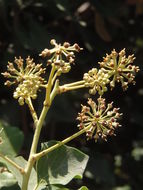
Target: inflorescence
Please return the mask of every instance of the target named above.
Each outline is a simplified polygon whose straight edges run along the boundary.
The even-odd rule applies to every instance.
[[[26,62],[24,66],[24,61],[20,56],[19,58],[15,58],[14,63],[9,62],[7,67],[8,71],[1,74],[8,79],[12,79],[12,82],[11,80],[7,80],[5,83],[5,85],[10,86],[14,84],[18,85],[15,91],[14,92],[13,96],[16,100],[17,98],[19,103],[21,105],[23,105],[25,101],[27,101],[28,98],[36,99],[37,95],[37,92],[40,87],[44,82],[44,79],[40,76],[45,72],[45,68],[41,68],[42,64],[35,64],[31,58],[29,56],[26,60]]]
[[[100,138],[106,140],[108,135],[110,136],[114,134],[115,129],[120,126],[117,121],[121,115],[118,108],[113,108],[112,103],[106,105],[105,100],[101,96],[102,96],[108,89],[107,85],[109,84],[112,90],[114,88],[116,82],[121,82],[123,90],[127,90],[129,82],[135,84],[135,74],[139,71],[139,67],[132,64],[135,58],[133,54],[126,57],[125,48],[118,53],[114,49],[110,55],[106,54],[106,57],[103,57],[103,61],[99,63],[101,69],[93,68],[83,75],[83,80],[61,86],[61,88],[66,89],[62,92],[65,92],[72,89],[72,90],[85,87],[89,88],[89,94],[95,95],[97,92],[100,96],[97,100],[98,101],[97,105],[92,99],[88,99],[88,106],[82,106],[81,114],[79,112],[77,119],[81,122],[78,126],[80,130],[87,128],[86,134],[88,139],[94,138],[96,141]],[[7,68],[8,72],[2,73],[6,78],[13,80],[6,80],[5,85],[9,86],[13,84],[18,85],[13,95],[14,98],[18,99],[19,104],[22,105],[30,98],[34,99],[37,97],[37,93],[40,87],[45,87],[50,94],[48,90],[53,88],[52,86],[58,76],[59,76],[63,73],[69,72],[71,68],[71,64],[73,64],[75,60],[75,52],[80,52],[81,49],[78,44],[71,45],[67,42],[64,42],[63,45],[59,44],[53,39],[50,43],[55,47],[51,49],[45,49],[41,52],[40,56],[44,57],[48,57],[47,61],[47,65],[51,65],[52,69],[51,68],[50,82],[46,82],[41,75],[45,73],[45,68],[41,68],[42,64],[35,64],[30,57],[27,58],[25,64],[21,57],[15,58],[14,63],[9,62]]]
[[[89,72],[84,74],[83,79],[85,82],[85,86],[90,88],[89,93],[95,95],[97,91],[100,94],[98,95],[103,95],[107,90],[106,84],[108,84],[109,83],[108,74],[106,74],[100,70],[96,69],[98,68],[94,68],[90,70],[89,71]]]
[[[110,55],[106,54],[106,57],[104,57],[102,62],[99,62],[101,69],[94,68],[88,71],[88,73],[85,73],[83,77],[84,83],[85,81],[85,86],[90,88],[89,93],[92,94],[96,94],[97,91],[99,95],[103,95],[107,90],[107,86],[109,83],[112,90],[115,86],[116,81],[117,82],[121,82],[121,83],[123,90],[127,90],[129,82],[135,84],[135,80],[134,80],[136,72],[140,71],[139,70],[139,67],[132,64],[135,59],[134,55],[129,55],[127,58],[126,55],[125,48],[118,53],[114,50],[112,51]]]
[[[69,72],[71,68],[71,64],[74,64],[75,58],[75,53],[73,52],[80,52],[82,50],[77,43],[71,46],[70,43],[66,42],[63,43],[63,45],[59,44],[57,44],[56,40],[53,39],[50,41],[51,45],[55,46],[54,48],[50,49],[45,49],[41,52],[40,56],[45,57],[51,57],[47,62],[48,65],[52,65],[54,64],[58,72],[58,76],[62,75],[61,74],[61,73],[65,73]]]
[[[94,138],[96,142],[99,138],[101,138],[107,141],[107,136],[115,135],[114,134],[115,129],[119,127],[120,126],[118,122],[117,121],[122,114],[118,112],[119,110],[119,108],[113,108],[113,102],[106,105],[105,101],[106,100],[100,97],[97,100],[98,103],[96,104],[90,97],[87,102],[89,106],[84,106],[82,105],[81,113],[78,114],[77,120],[81,121],[80,122],[80,124],[78,126],[80,130],[84,128],[88,128],[88,130],[86,132],[87,139],[91,139]]]
[[[104,73],[108,75],[108,77],[110,80],[110,85],[111,89],[115,87],[115,82],[121,82],[121,83],[123,90],[127,90],[129,82],[135,84],[134,77],[135,79],[135,73],[139,71],[139,67],[137,66],[132,65],[132,64],[135,59],[134,55],[129,55],[127,58],[126,55],[125,49],[121,50],[118,54],[114,49],[111,53],[110,55],[106,54],[106,57],[104,57],[102,62],[99,62],[100,65],[102,69],[101,69]]]

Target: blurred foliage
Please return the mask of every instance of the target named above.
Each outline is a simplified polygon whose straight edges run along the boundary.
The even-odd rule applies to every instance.
[[[77,189],[84,185],[90,189],[107,190],[141,190],[143,186],[143,92],[143,87],[142,83],[143,79],[143,16],[143,0],[86,0],[28,0],[0,0],[0,72],[4,71],[8,60],[13,61],[14,57],[19,55],[23,57],[29,55],[34,58],[39,62],[42,60],[37,56],[43,48],[49,47],[49,42],[51,38],[55,38],[59,42],[68,41],[72,43],[76,42],[85,49],[76,60],[76,64],[68,75],[63,76],[63,82],[74,81],[80,79],[86,71],[93,67],[98,67],[98,61],[101,61],[103,56],[114,48],[120,50],[125,47],[128,53],[134,53],[136,57],[135,65],[139,65],[141,70],[137,77],[137,82],[136,86],[130,86],[128,91],[124,92],[118,87],[111,92],[110,90],[105,96],[110,101],[114,100],[116,106],[121,108],[121,110],[124,114],[121,123],[124,126],[117,131],[117,137],[110,139],[107,143],[103,142],[94,143],[85,141],[85,137],[80,137],[69,144],[80,149],[90,156],[87,168],[83,180],[75,180],[69,184],[69,189]],[[80,109],[80,103],[84,102],[88,96],[86,91],[82,90],[78,92],[73,92],[57,97],[51,109],[44,126],[41,136],[41,141],[54,139],[60,140],[68,136],[77,130],[75,120],[77,113]],[[27,158],[29,147],[31,143],[33,131],[33,124],[27,107],[19,107],[17,102],[12,97],[12,89],[7,89],[1,82],[0,97],[0,119],[10,124],[18,127],[24,132],[25,140],[21,153]],[[43,97],[41,96],[34,102],[35,106],[39,113],[42,106]],[[5,80],[1,77],[1,81]]]

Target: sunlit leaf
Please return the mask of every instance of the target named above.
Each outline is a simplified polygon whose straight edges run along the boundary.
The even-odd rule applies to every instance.
[[[4,172],[0,173],[0,188],[5,187],[9,187],[15,184],[16,182],[17,184],[17,182],[16,178],[13,176],[14,175],[7,171]]]
[[[83,186],[79,189],[77,190],[87,190],[89,189],[85,186]]]
[[[48,183],[46,184],[58,184],[65,185],[71,181],[74,177],[78,175],[81,178],[85,169],[88,160],[88,156],[81,152],[77,149],[63,145],[57,149],[51,152],[50,153],[39,160],[37,165],[38,181],[43,180],[44,180]],[[42,150],[43,150],[55,144],[55,142],[53,141],[51,141],[47,143],[42,143]]]
[[[24,137],[23,133],[16,127],[11,126],[7,126],[3,125],[0,122],[0,131],[3,127],[3,129],[1,133],[2,143],[0,145],[0,152],[5,155],[7,155],[16,156],[19,152],[23,143]]]
[[[20,187],[22,187],[22,181],[23,177],[19,171],[18,169],[11,165],[12,164],[7,163],[7,166],[8,168],[11,172],[16,178],[16,180],[17,180]],[[37,183],[37,175],[35,170],[33,169],[35,168],[33,168],[31,173],[28,186],[28,190],[34,189],[34,188]],[[17,164],[23,168],[25,168],[25,167],[27,163],[27,162],[23,157],[19,156],[20,157],[13,158],[13,161],[17,163]]]

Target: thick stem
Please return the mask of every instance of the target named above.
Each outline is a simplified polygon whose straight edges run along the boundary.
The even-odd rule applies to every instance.
[[[32,168],[36,160],[34,156],[36,152],[38,143],[41,130],[43,123],[45,119],[47,113],[50,107],[51,106],[45,106],[44,104],[44,106],[39,119],[37,123],[36,129],[34,135],[32,144],[29,157],[26,169],[25,170],[25,175],[23,176],[22,189],[23,190],[27,190],[29,180]],[[52,92],[51,91],[50,100],[52,102],[57,93],[59,81],[57,80],[55,83],[55,85]]]
[[[89,129],[90,129],[91,125],[88,126],[81,130],[69,137],[60,142],[59,142],[51,147],[42,151],[41,152],[34,155],[34,158],[37,160],[44,156],[50,152],[56,149],[72,140],[77,137],[84,133]]]
[[[33,156],[36,152],[38,143],[41,130],[44,120],[49,109],[49,107],[45,106],[44,106],[42,111],[41,114],[41,115],[38,122],[37,123],[36,129],[34,135],[32,144],[29,157],[26,169],[25,170],[25,175],[23,177],[22,190],[27,190],[29,178],[31,173],[32,168],[35,162],[35,159],[33,159]]]

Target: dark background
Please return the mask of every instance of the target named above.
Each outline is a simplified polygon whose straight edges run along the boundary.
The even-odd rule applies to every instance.
[[[112,91],[109,90],[105,95],[107,101],[114,101],[114,105],[121,108],[121,112],[123,112],[123,116],[121,120],[122,128],[118,129],[116,133],[116,137],[109,138],[107,142],[100,141],[96,143],[92,141],[87,142],[85,136],[80,137],[68,144],[78,148],[90,156],[90,158],[83,180],[74,180],[67,186],[75,190],[82,185],[86,185],[91,190],[141,190],[143,187],[143,71],[143,0],[91,0],[87,1],[81,0],[17,0],[0,0],[0,68],[1,72],[6,70],[7,61],[13,61],[15,56],[21,56],[25,58],[29,55],[36,59],[36,63],[41,61],[38,55],[43,49],[51,47],[49,41],[54,38],[59,42],[69,41],[72,44],[76,42],[85,49],[76,57],[76,65],[72,67],[71,73],[61,76],[62,83],[79,80],[82,78],[83,74],[93,67],[98,67],[98,61],[102,61],[102,57],[107,53],[110,53],[114,47],[118,52],[125,47],[128,55],[134,53],[136,57],[135,64],[139,66],[141,70],[136,77],[136,86],[130,85],[128,91],[123,92],[119,85]],[[77,126],[76,118],[77,114],[80,110],[80,104],[86,102],[88,95],[88,90],[83,90],[75,91],[56,97],[45,123],[41,136],[41,141],[47,141],[51,139],[62,140],[77,131]],[[1,75],[0,94],[0,119],[10,124],[18,127],[24,132],[25,140],[21,154],[27,158],[33,134],[33,123],[29,111],[26,106],[19,107],[17,101],[12,98],[13,89],[9,89],[3,86],[4,79]],[[34,103],[36,109],[40,114],[43,98],[39,92],[39,97]]]

